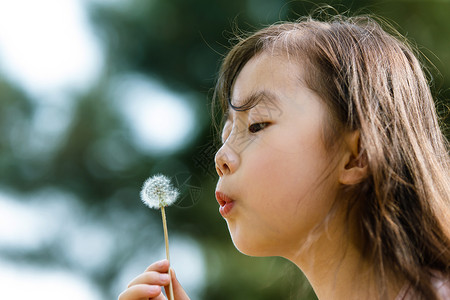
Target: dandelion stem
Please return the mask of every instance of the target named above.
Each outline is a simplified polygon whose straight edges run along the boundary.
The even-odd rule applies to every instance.
[[[174,300],[173,291],[172,280],[170,268],[170,262],[169,247],[168,232],[167,227],[166,216],[164,206],[161,206],[161,210],[162,218],[164,233],[165,243],[166,253],[166,257],[169,262],[169,269],[168,273],[170,278],[169,287],[169,296],[168,294],[169,300]]]

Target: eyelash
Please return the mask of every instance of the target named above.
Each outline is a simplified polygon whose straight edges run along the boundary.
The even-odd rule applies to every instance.
[[[253,134],[258,132],[268,127],[271,123],[269,122],[259,122],[257,123],[249,124],[248,131]],[[229,132],[226,134],[222,133],[222,144],[224,144],[224,142],[228,137],[230,133]]]
[[[268,122],[261,122],[259,123],[255,123],[251,124],[248,128],[249,132],[254,133],[255,133],[264,129],[270,125],[270,123]]]

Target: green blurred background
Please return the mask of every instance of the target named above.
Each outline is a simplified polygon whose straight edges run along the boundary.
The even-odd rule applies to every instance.
[[[254,258],[241,255],[232,245],[225,223],[219,215],[214,193],[216,178],[213,161],[215,147],[210,112],[211,92],[221,59],[232,44],[235,28],[250,32],[279,20],[294,20],[314,10],[320,2],[269,0],[100,0],[40,1],[0,1],[0,278],[0,299],[115,299],[131,279],[143,271],[151,262],[164,258],[163,238],[159,212],[146,209],[139,199],[140,186],[147,177],[159,171],[169,176],[182,192],[181,200],[167,210],[172,260],[180,280],[193,299],[316,299],[298,268],[280,258]],[[443,126],[448,126],[448,109],[450,94],[450,0],[356,1],[327,1],[340,12],[376,14],[394,22],[397,29],[409,38],[428,59],[423,61],[427,65]]]

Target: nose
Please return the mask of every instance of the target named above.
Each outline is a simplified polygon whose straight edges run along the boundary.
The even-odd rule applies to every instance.
[[[229,175],[235,172],[239,165],[240,161],[239,155],[230,147],[225,143],[218,151],[215,156],[215,164],[217,173],[221,177],[225,175]]]

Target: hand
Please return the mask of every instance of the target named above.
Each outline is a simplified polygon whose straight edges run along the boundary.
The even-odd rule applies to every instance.
[[[141,274],[131,281],[127,289],[120,294],[118,300],[139,300],[143,299],[156,300],[166,300],[167,298],[163,295],[161,287],[164,286],[167,294],[168,294],[170,280],[168,275],[169,263],[166,259],[155,263],[154,263],[147,268],[145,272]],[[175,273],[171,268],[172,281],[174,296],[174,300],[189,300],[189,298],[176,278]]]

